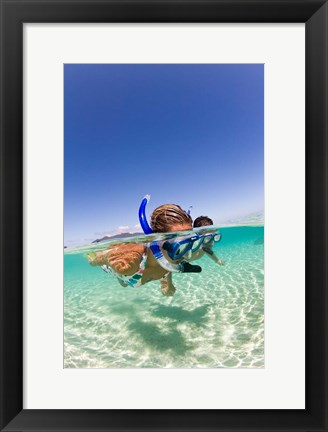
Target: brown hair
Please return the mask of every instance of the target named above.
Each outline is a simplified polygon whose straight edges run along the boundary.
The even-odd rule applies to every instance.
[[[195,219],[193,226],[195,228],[204,226],[208,226],[213,225],[213,220],[206,216],[200,216]]]
[[[166,204],[158,207],[152,212],[150,223],[151,227],[154,232],[169,232],[172,230],[172,226],[177,225],[184,225],[188,224],[192,229],[192,220],[191,216],[178,205],[172,204]]]
[[[132,243],[122,243],[111,245],[106,251],[100,251],[96,252],[96,257],[89,263],[94,266],[106,265],[110,265],[113,269],[115,271],[121,274],[125,274],[129,275],[137,272],[143,255],[145,252],[145,246],[140,244]]]

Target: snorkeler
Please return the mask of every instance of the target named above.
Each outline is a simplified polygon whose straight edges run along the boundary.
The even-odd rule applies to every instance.
[[[224,265],[224,261],[216,256],[212,249],[215,242],[220,241],[221,235],[219,234],[212,236],[209,235],[204,237],[201,249],[200,247],[195,253],[194,251],[188,261],[192,261],[200,259],[204,254],[210,258],[216,263],[220,265]],[[195,219],[193,224],[193,228],[197,228],[205,226],[213,226],[213,220],[206,216],[200,216]]]
[[[214,243],[219,242],[222,236],[216,227],[210,228],[213,224],[212,220],[206,216],[200,216],[194,221],[193,228],[210,227],[205,229],[197,229],[192,234],[166,240],[162,246],[162,248],[168,252],[169,256],[173,261],[182,257],[189,262],[201,258],[205,253],[216,263],[220,265],[224,265],[224,261],[218,258],[212,250]]]
[[[157,280],[161,280],[162,291],[163,295],[172,296],[176,290],[172,281],[172,272],[201,272],[201,267],[187,262],[182,256],[176,259],[172,259],[167,251],[161,247],[161,243],[157,241],[153,241],[146,245],[134,243],[119,244],[111,246],[105,251],[98,252],[88,256],[90,264],[96,266],[101,266],[103,270],[116,276],[119,282],[123,286],[130,286],[137,287],[150,281]],[[179,231],[192,230],[192,217],[178,205],[170,204],[163,205],[155,209],[151,215],[150,226],[148,224],[145,213],[146,206],[150,197],[146,196],[143,200],[140,206],[139,213],[140,222],[145,234],[156,233],[167,233]]]

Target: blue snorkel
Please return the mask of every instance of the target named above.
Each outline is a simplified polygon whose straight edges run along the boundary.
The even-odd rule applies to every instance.
[[[150,248],[155,258],[161,266],[166,270],[172,272],[182,272],[180,273],[189,272],[201,272],[201,267],[196,265],[192,265],[185,261],[175,264],[168,261],[164,256],[161,250],[157,241],[150,242]],[[146,207],[150,199],[150,195],[146,195],[143,199],[139,208],[139,218],[140,224],[145,234],[151,234],[154,232],[149,225],[146,216]]]
[[[151,234],[154,232],[153,231],[149,225],[146,216],[146,207],[148,203],[150,200],[150,195],[145,195],[145,196],[142,201],[139,208],[139,218],[140,224],[145,234]]]

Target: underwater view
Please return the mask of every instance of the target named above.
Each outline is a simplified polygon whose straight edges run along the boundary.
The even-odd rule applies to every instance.
[[[103,271],[99,266],[93,267],[88,263],[87,253],[108,246],[103,244],[77,249],[65,250],[64,257],[64,368],[264,368],[264,225],[258,226],[238,226],[219,228],[223,238],[212,249],[218,257],[224,261],[224,265],[218,265],[205,255],[194,263],[202,267],[202,273],[173,273],[173,281],[177,292],[171,297],[163,296],[159,281],[152,281],[138,287],[122,287],[114,276]],[[145,241],[141,236],[138,241]]]

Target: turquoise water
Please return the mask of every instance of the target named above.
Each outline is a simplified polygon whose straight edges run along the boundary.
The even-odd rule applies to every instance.
[[[64,368],[260,368],[264,366],[264,226],[221,228],[222,241],[214,246],[215,254],[225,261],[225,266],[219,266],[205,256],[196,262],[203,269],[201,274],[174,274],[173,278],[177,291],[173,297],[167,298],[161,294],[159,281],[154,281],[138,288],[121,287],[114,277],[97,267],[89,266],[84,252],[64,255]]]

